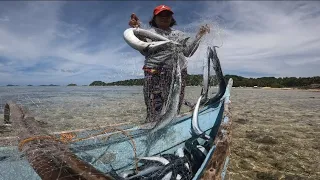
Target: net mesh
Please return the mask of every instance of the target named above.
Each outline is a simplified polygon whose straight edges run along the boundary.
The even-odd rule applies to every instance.
[[[140,86],[78,86],[74,87],[50,86],[32,86],[0,87],[0,177],[7,179],[39,179],[50,176],[62,179],[79,179],[97,175],[107,177],[104,173],[119,173],[124,177],[136,170],[141,173],[148,173],[148,167],[138,167],[138,159],[145,156],[147,147],[145,143],[146,139],[143,135],[155,124],[145,124],[148,118],[144,92],[151,90]],[[169,72],[154,84],[159,87],[158,91],[168,98],[164,100],[162,115],[178,109],[172,109],[175,96],[174,90],[178,85],[184,93],[179,93],[179,97],[181,109],[179,113],[173,116],[182,117],[185,113],[190,113],[201,93],[203,81],[203,74],[208,66],[207,53],[207,47],[216,45],[221,37],[221,27],[217,23],[202,21],[209,24],[214,31],[204,37],[196,53],[182,65],[188,67],[186,71],[181,72],[181,81],[177,81],[178,76],[174,73],[177,68]],[[157,143],[148,152],[153,155],[166,154],[174,154],[178,156],[179,150],[183,145],[184,138],[189,135],[180,134],[180,139],[173,135],[177,129],[182,129],[191,125],[183,123],[175,129],[168,129],[156,135]],[[176,171],[169,171],[162,176],[174,175],[178,177],[184,175],[190,178],[189,171],[182,172],[189,162],[184,159],[175,162]],[[214,64],[210,63],[210,71],[208,76],[210,80],[209,97],[213,97],[218,91],[216,75],[213,69]],[[145,160],[145,164],[151,163],[153,168],[160,164],[164,165],[166,160],[175,158],[168,155],[165,159]],[[16,103],[8,112],[6,103],[11,100]],[[141,74],[141,68],[137,68],[130,72],[133,75]],[[161,87],[169,87],[165,93]],[[6,113],[9,113],[10,119],[6,119]],[[184,32],[192,31],[185,27]],[[149,95],[156,97],[156,93]],[[155,100],[152,105],[157,106]],[[174,148],[171,143],[175,144]]]

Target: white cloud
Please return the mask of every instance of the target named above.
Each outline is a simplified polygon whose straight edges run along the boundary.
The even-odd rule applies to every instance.
[[[122,37],[113,36],[115,31],[123,31],[124,29],[119,28],[124,18],[130,18],[121,11],[117,14],[105,16],[96,26],[106,31],[103,36],[99,35],[100,41],[95,44],[92,40],[94,34],[90,27],[85,27],[74,21],[66,21],[60,17],[66,2],[14,2],[19,5],[1,2],[4,6],[0,7],[0,56],[10,60],[6,64],[1,66],[0,73],[0,83],[10,80],[18,83],[28,81],[41,75],[55,82],[70,80],[89,83],[99,78],[105,81],[141,76],[144,57],[139,53],[133,50],[129,50]],[[320,63],[320,7],[318,2],[285,2],[213,1],[205,1],[204,10],[194,12],[188,10],[187,15],[198,15],[200,20],[187,24],[182,22],[177,28],[194,35],[201,25],[207,23],[211,24],[211,33],[206,36],[197,52],[189,60],[189,72],[194,73],[199,72],[206,55],[207,45],[223,46],[217,50],[224,70],[235,72],[250,72],[258,74],[274,74],[278,76],[312,76],[319,75]],[[22,68],[31,68],[44,61],[48,57],[52,57],[52,68],[25,74],[18,70]],[[87,25],[96,18],[102,16],[104,11],[100,10],[89,14],[93,17],[87,17]],[[137,12],[140,7],[135,6],[132,12]]]
[[[281,76],[312,76],[319,75],[320,64],[314,62],[320,62],[320,9],[319,2],[269,2],[234,1],[230,2],[207,2],[207,10],[198,15],[205,17],[203,21],[188,25],[190,29],[197,27],[201,24],[220,21],[220,27],[212,27],[214,33],[207,36],[206,44],[211,44],[221,45],[221,39],[223,40],[223,44],[222,48],[218,49],[224,69],[256,72],[274,74]],[[301,69],[292,67],[298,65],[304,65]],[[221,37],[217,34],[223,32]]]
[[[29,2],[19,10],[12,9],[6,13],[13,20],[8,24],[0,23],[0,56],[5,57],[12,61],[6,65],[10,65],[5,72],[11,74],[11,80],[18,83],[30,81],[30,78],[39,78],[39,76],[48,76],[58,79],[67,78],[71,78],[70,74],[77,75],[92,74],[91,79],[87,83],[91,82],[100,75],[90,71],[97,66],[107,69],[103,76],[107,77],[108,72],[113,72],[113,77],[118,75],[109,69],[118,69],[122,74],[118,76],[118,80],[121,76],[136,75],[135,68],[136,64],[131,63],[143,58],[140,56],[133,59],[131,55],[123,55],[120,51],[128,45],[121,39],[117,40],[117,43],[112,43],[107,40],[114,40],[115,38],[108,39],[107,35],[101,38],[105,39],[104,43],[98,42],[99,49],[94,52],[88,52],[85,50],[92,47],[88,45],[83,46],[90,41],[90,37],[92,32],[88,32],[84,27],[74,23],[67,23],[59,19],[61,9],[63,2]],[[22,68],[31,68],[42,62],[45,57],[51,57],[53,67],[48,69],[25,73],[16,71]],[[107,16],[100,25],[108,27],[116,16]],[[0,82],[8,81],[2,75]],[[61,62],[57,60],[62,58],[68,62]],[[78,83],[84,79],[79,77]],[[2,74],[5,70],[0,70]]]
[[[7,17],[9,16],[3,16],[5,17],[0,17],[0,21],[7,22],[9,22],[11,20]]]
[[[18,59],[22,61],[29,61],[34,58],[41,56],[47,49],[54,36],[52,32],[57,22],[58,11],[62,3],[54,2],[26,2],[24,8],[15,9],[14,6],[7,7],[10,9],[7,13],[11,20],[10,23],[0,23],[0,37],[1,41],[0,44],[1,48],[0,52],[2,56]],[[13,5],[8,3],[7,5]]]

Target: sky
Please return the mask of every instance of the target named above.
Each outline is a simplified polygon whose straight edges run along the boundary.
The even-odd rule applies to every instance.
[[[267,76],[284,77],[307,77],[320,75],[320,1],[196,1],[123,1],[119,2],[105,1],[18,1],[8,2],[0,1],[0,85],[14,84],[19,85],[31,85],[51,84],[66,85],[72,83],[79,85],[87,85],[94,81],[110,82],[143,77],[142,67],[144,62],[144,57],[138,52],[130,47],[123,39],[123,32],[129,27],[128,23],[131,13],[135,12],[142,22],[142,28],[149,29],[148,22],[151,18],[154,7],[161,4],[166,4],[172,8],[178,25],[173,27],[184,32],[191,37],[195,36],[201,25],[209,24],[211,29],[210,34],[205,35],[197,52],[188,61],[188,74],[199,74],[205,58],[207,46],[219,46],[217,51],[224,74],[233,74],[248,77],[263,77]]]

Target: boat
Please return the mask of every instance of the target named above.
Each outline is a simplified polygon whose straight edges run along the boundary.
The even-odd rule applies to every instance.
[[[148,123],[140,125],[122,124],[112,126],[49,134],[46,130],[41,129],[30,112],[26,108],[11,101],[7,102],[4,109],[4,121],[10,123],[13,128],[19,130],[17,138],[5,143],[0,143],[0,178],[20,180],[29,179],[41,179],[45,180],[58,179],[118,179],[122,180],[131,179],[190,179],[194,180],[201,179],[224,179],[229,161],[231,137],[230,91],[234,80],[229,79],[228,84],[224,78],[215,47],[208,47],[207,60],[213,67],[208,64],[203,75],[203,85],[197,102],[191,111],[178,116],[166,127],[157,130],[151,144],[146,143],[155,123]],[[210,88],[217,88],[210,84],[209,71],[214,71],[218,80],[218,91],[215,95],[208,93]]]

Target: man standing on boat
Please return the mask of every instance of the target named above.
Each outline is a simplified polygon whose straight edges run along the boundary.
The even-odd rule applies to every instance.
[[[185,57],[190,57],[194,54],[198,47],[201,39],[205,34],[210,32],[210,29],[208,25],[202,26],[201,27],[195,38],[192,39],[180,31],[172,29],[172,26],[176,25],[176,21],[173,17],[173,12],[171,8],[165,5],[159,5],[154,9],[152,18],[149,23],[151,27],[150,31],[158,34],[169,39],[183,44],[183,52],[176,52],[173,46],[167,46],[167,47],[152,53],[144,51],[139,52],[145,56],[145,63],[143,67],[145,76],[144,89],[144,97],[147,108],[147,122],[157,121],[161,112],[167,101],[168,95],[169,94],[172,77],[172,67],[175,62],[177,57],[180,59],[181,75],[182,80],[180,98],[178,109],[179,114],[181,107],[183,101],[187,75],[187,61]],[[138,17],[133,13],[129,22],[130,27],[140,27],[140,23]],[[139,38],[147,42],[151,40],[143,38]]]

